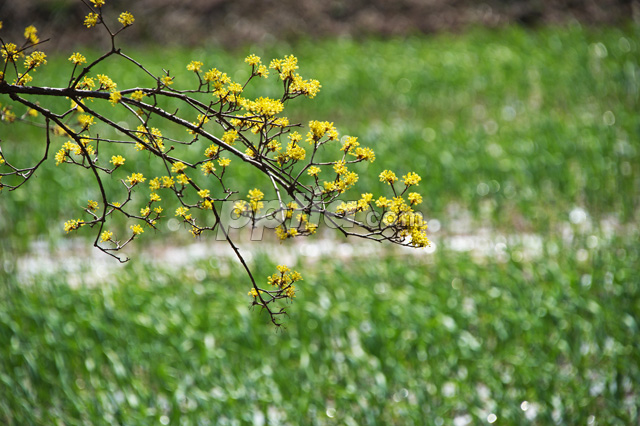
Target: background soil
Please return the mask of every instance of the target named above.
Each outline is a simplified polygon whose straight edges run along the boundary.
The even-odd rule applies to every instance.
[[[274,40],[294,40],[301,37],[362,36],[399,36],[412,34],[462,30],[471,26],[487,26],[492,27],[515,23],[530,26],[546,24],[561,25],[576,21],[591,25],[616,25],[640,18],[640,0],[490,0],[481,2],[473,0],[236,0],[140,0],[133,2],[122,0],[106,0],[105,17],[117,29],[116,17],[121,11],[128,10],[137,18],[136,24],[126,32],[127,43],[156,43],[237,47],[254,43],[268,43]],[[5,23],[0,35],[6,42],[20,40],[25,26],[35,24],[42,40],[56,35],[47,48],[66,47],[79,41],[89,43],[103,39],[101,32],[88,30],[81,25],[88,9],[80,0],[6,0],[0,2],[0,19]]]

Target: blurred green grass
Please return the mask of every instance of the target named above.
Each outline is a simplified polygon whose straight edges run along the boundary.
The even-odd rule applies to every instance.
[[[475,261],[465,254],[439,250],[426,264],[423,257],[404,255],[339,262],[328,258],[314,265],[301,265],[305,277],[283,332],[275,332],[265,315],[248,310],[249,296],[240,296],[247,284],[239,265],[215,258],[180,268],[136,262],[113,271],[113,278],[92,280],[73,289],[65,272],[18,281],[15,274],[0,273],[0,342],[0,421],[8,425],[63,423],[69,425],[92,424],[393,424],[484,424],[492,412],[502,425],[591,424],[627,425],[637,423],[640,374],[638,315],[640,311],[640,254],[636,233],[632,238],[602,241],[598,247],[587,248],[586,236],[577,236],[572,243],[547,240],[542,258]],[[267,275],[275,266],[263,255],[252,264],[257,275]],[[578,249],[588,250],[586,257],[575,257]]]
[[[311,119],[332,120],[343,134],[357,135],[363,144],[373,146],[379,158],[375,163],[360,166],[360,188],[383,194],[384,188],[376,177],[382,169],[391,168],[402,174],[414,169],[424,178],[419,188],[425,196],[424,211],[427,217],[438,217],[446,230],[451,206],[458,206],[494,227],[554,233],[573,207],[581,206],[597,219],[611,216],[622,222],[638,221],[640,165],[638,147],[640,128],[637,118],[640,77],[638,27],[588,29],[574,26],[565,28],[543,28],[533,32],[517,27],[493,31],[479,29],[466,34],[357,42],[346,39],[257,47],[231,52],[153,47],[128,53],[157,73],[168,67],[176,78],[176,87],[187,88],[196,82],[185,66],[191,60],[203,60],[206,69],[214,67],[227,71],[235,80],[242,80],[249,72],[242,58],[253,51],[266,60],[294,52],[299,57],[301,75],[319,79],[324,87],[316,100],[294,100],[285,110],[292,120],[304,123]],[[87,198],[97,197],[97,191],[78,169],[49,163],[22,194],[2,194],[0,231],[3,242],[19,248],[27,236],[48,235],[52,241],[60,238],[62,221],[78,215]],[[23,126],[1,124],[4,150],[22,166],[41,153],[42,131]],[[102,70],[118,82],[120,88],[151,84],[149,79],[117,59]],[[54,77],[52,84],[64,85],[71,69],[64,55],[50,58],[49,71]],[[229,174],[231,184],[239,188],[253,187],[259,175],[235,162],[237,172]],[[129,171],[149,169],[147,155],[123,152],[130,162],[115,178],[124,178]],[[249,93],[276,95],[278,84],[272,78]],[[183,129],[163,128],[164,133],[184,138]],[[205,145],[193,147],[192,156],[202,153]],[[116,182],[108,186],[113,194],[118,192]],[[90,59],[99,53],[83,50]],[[116,136],[103,129],[102,136]],[[53,149],[64,142],[56,139]],[[75,185],[81,178],[85,185]]]

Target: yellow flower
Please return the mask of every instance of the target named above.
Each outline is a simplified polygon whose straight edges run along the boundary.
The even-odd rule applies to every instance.
[[[386,182],[391,185],[392,184],[399,179],[397,177],[393,172],[388,170],[384,170],[379,176],[380,182]]]
[[[87,209],[94,211],[98,209],[98,204],[96,201],[90,200],[88,202]]]
[[[75,52],[77,53],[73,53],[69,59],[73,64],[78,65],[83,64],[81,63],[86,63],[86,59],[82,54]]]
[[[87,114],[82,114],[78,117],[78,121],[81,126],[82,126],[83,130],[88,128],[92,125],[94,124],[94,117]]]
[[[84,225],[84,221],[80,219],[76,220],[70,220],[65,222],[64,225],[64,231],[67,233],[71,231],[77,230],[79,228]]]
[[[38,37],[37,36],[37,29],[32,25],[25,28],[24,36],[26,40],[30,41],[32,44],[36,44],[40,41]]]
[[[251,54],[245,58],[245,62],[252,66],[260,65],[261,63],[261,58],[255,55],[256,54]]]
[[[209,82],[214,82],[218,80],[219,80],[222,75],[222,73],[216,69],[215,68],[206,72],[203,77],[204,81]]]
[[[267,78],[269,74],[268,68],[264,65],[259,65],[257,71],[255,71],[256,74],[261,77]]]
[[[282,274],[284,274],[290,271],[290,270],[287,266],[283,265],[278,265],[276,269]]]
[[[134,20],[135,20],[132,14],[127,11],[121,13],[118,19],[119,22],[125,27],[133,24]]]
[[[82,81],[78,84],[78,88],[80,88],[88,90],[93,90],[95,87],[95,83],[94,78],[85,76]]]
[[[19,52],[16,45],[13,43],[6,43],[0,48],[0,52],[1,52],[4,59],[8,62],[15,62],[16,59],[23,55],[22,52]]]
[[[247,203],[243,200],[239,200],[234,203],[234,208],[233,210],[234,214],[239,215],[245,211],[247,206]]]
[[[242,104],[243,108],[252,113],[258,115],[262,115],[270,117],[279,113],[284,109],[284,105],[279,99],[275,99],[260,97],[254,101],[250,101],[245,99]]]
[[[248,196],[251,200],[258,201],[262,200],[264,196],[264,193],[258,189],[256,188],[253,189],[248,192]]]
[[[161,81],[163,85],[168,86],[172,84],[173,84],[173,78],[167,75],[166,75],[162,77],[161,76]]]
[[[241,84],[237,83],[231,83],[228,87],[229,92],[233,94],[240,94],[243,90],[243,88]]]
[[[161,198],[157,193],[153,192],[150,195],[150,202],[154,202],[161,201]]]
[[[105,0],[90,0],[94,5],[95,7],[100,8],[105,4]]]
[[[198,195],[202,198],[206,198],[209,197],[210,193],[211,192],[207,189],[203,189],[203,190],[198,191]]]
[[[25,68],[30,69],[35,68],[39,66],[47,63],[46,58],[46,53],[39,51],[35,51],[30,55],[26,57],[24,62]]]
[[[198,72],[200,71],[202,66],[203,66],[203,63],[199,61],[191,61],[187,66],[187,70],[191,71]]]
[[[150,207],[147,206],[147,207],[141,209],[140,213],[142,217],[147,217],[150,213],[151,212]]]
[[[375,155],[374,151],[370,148],[366,147],[357,147],[354,151],[350,151],[349,154],[352,155],[356,156],[359,160],[367,160],[371,162],[375,161]]]
[[[161,183],[159,178],[157,177],[154,178],[149,181],[149,186],[152,191],[155,190],[157,190],[161,188]]]
[[[97,77],[100,84],[100,89],[103,89],[111,91],[115,90],[117,86],[117,84],[110,79],[107,75],[101,74],[97,74]]]
[[[341,150],[347,152],[353,148],[355,148],[359,146],[359,142],[357,141],[357,137],[349,136],[348,135],[345,139],[341,148]]]
[[[170,188],[174,186],[175,184],[173,177],[165,176],[163,176],[162,179],[162,186],[166,188]]]
[[[38,116],[38,111],[32,108],[31,107],[28,111],[28,115],[35,118],[36,117]]]
[[[134,173],[128,177],[127,180],[128,180],[130,185],[132,186],[145,181],[146,180],[141,173]]]
[[[5,162],[5,161],[2,155],[0,153],[0,165],[4,164]]]
[[[90,28],[96,25],[98,21],[99,15],[95,13],[89,13],[85,18],[84,25],[88,28]]]
[[[68,156],[68,151],[64,150],[66,149],[61,149],[56,153],[55,158],[56,162],[56,166],[61,164],[61,163],[65,162]]]
[[[384,216],[383,218],[383,222],[385,225],[389,225],[393,224],[396,219],[397,215],[395,213],[391,212],[387,212]]]
[[[365,194],[361,194],[361,199],[357,201],[358,210],[363,211],[367,211],[372,200],[373,196],[371,193],[363,193]]]
[[[116,167],[122,166],[124,163],[125,162],[125,158],[120,155],[113,155],[110,162]]]
[[[142,100],[145,95],[145,93],[140,90],[137,90],[133,92],[130,97],[134,100],[139,102],[142,101]]]
[[[140,224],[135,224],[137,225],[131,225],[130,228],[132,231],[134,235],[138,235],[145,232],[144,231]]]
[[[175,216],[177,216],[184,217],[188,211],[189,209],[185,207],[180,207],[176,209]]]
[[[226,167],[230,164],[231,160],[232,159],[222,157],[218,159],[218,164],[222,167]]]
[[[104,242],[111,240],[113,233],[110,231],[104,231],[101,235],[101,241]]]
[[[403,176],[403,180],[406,186],[418,185],[421,178],[420,176],[413,172],[409,172],[408,174]]]
[[[423,202],[422,197],[419,193],[413,192],[412,192],[408,194],[408,198],[411,204],[419,204]]]
[[[207,161],[201,165],[201,169],[205,176],[209,175],[214,173],[215,169],[213,162],[209,161]]]
[[[122,96],[120,92],[116,91],[115,91],[110,94],[109,102],[114,106],[121,100]]]
[[[222,137],[222,141],[230,145],[233,145],[235,141],[238,137],[238,132],[235,130],[227,130]]]
[[[318,167],[316,166],[312,166],[308,168],[307,173],[311,176],[317,176],[317,174],[322,170]]]
[[[290,158],[294,160],[302,160],[304,159],[306,155],[306,151],[300,146],[292,142],[287,145],[286,155]]]
[[[376,201],[376,206],[386,208],[384,207],[388,207],[390,205],[391,201],[386,198],[381,196]]]
[[[205,151],[205,156],[209,158],[211,158],[215,156],[218,152],[219,151],[219,147],[217,145],[213,144],[211,144]]]
[[[189,178],[184,173],[179,175],[178,175],[176,179],[178,183],[182,184],[183,185],[187,185],[189,182]]]
[[[180,162],[176,162],[172,165],[171,172],[176,173],[181,173],[185,170],[187,166],[184,163]]]

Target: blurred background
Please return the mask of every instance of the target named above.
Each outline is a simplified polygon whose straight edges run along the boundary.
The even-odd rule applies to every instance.
[[[640,168],[640,4],[636,1],[324,1],[107,1],[103,12],[114,29],[119,12],[130,10],[137,21],[118,37],[120,48],[158,74],[169,68],[179,89],[196,84],[186,65],[195,59],[222,70],[239,82],[249,74],[243,58],[253,52],[268,60],[295,53],[303,77],[319,79],[323,87],[316,99],[291,101],[286,111],[292,122],[332,120],[342,135],[355,135],[378,154],[376,163],[359,166],[360,188],[380,195],[386,189],[376,176],[384,169],[418,172],[433,246],[421,251],[347,240],[324,228],[315,237],[279,243],[268,233],[257,243],[240,230],[235,237],[257,277],[265,277],[285,262],[305,277],[282,331],[274,331],[264,314],[249,308],[249,281],[226,247],[206,238],[194,240],[169,213],[160,225],[162,233],[145,232],[128,253],[133,259],[124,266],[92,249],[92,230],[66,235],[61,224],[80,215],[87,200],[98,196],[83,170],[49,161],[23,189],[0,194],[0,424],[231,424],[396,424],[400,425],[551,424],[626,425],[640,422],[640,248],[639,242]],[[0,2],[1,39],[21,44],[25,26],[35,24],[50,62],[35,74],[33,84],[66,86],[72,68],[67,59],[75,50],[94,60],[111,46],[102,29],[81,26],[88,8],[77,0]],[[21,123],[0,123],[2,155],[24,167],[42,156],[43,130]],[[155,84],[121,61],[108,61],[101,70],[124,88]],[[113,198],[124,197],[117,180],[135,171],[154,174],[145,154],[126,152],[127,163],[106,189]],[[258,175],[237,165],[229,183],[238,188],[254,187]],[[275,96],[279,88],[273,76],[250,93]],[[164,134],[184,139],[184,129],[162,127]],[[128,115],[108,105],[104,109],[125,122]],[[115,132],[96,126],[102,137],[116,137]],[[53,151],[67,139],[52,138]],[[64,111],[67,99],[50,104]],[[123,233],[129,222],[114,221]]]
[[[295,40],[301,38],[320,38],[341,36],[356,37],[383,37],[458,31],[477,26],[496,27],[512,24],[529,26],[560,25],[575,21],[590,25],[614,25],[628,21],[640,13],[639,2],[632,0],[563,0],[553,1],[531,0],[503,0],[483,1],[461,0],[334,0],[323,2],[308,0],[269,0],[263,1],[188,0],[178,3],[168,0],[141,0],[134,2],[114,0],[108,3],[110,11],[128,10],[141,20],[126,34],[132,42],[141,43],[155,42],[164,45],[234,47],[255,43],[273,43],[280,40]],[[80,22],[89,9],[78,0],[29,0],[25,1],[5,1],[0,7],[0,16],[4,17],[5,31],[12,35],[21,35],[26,22],[33,23],[44,34],[57,34],[50,44],[55,46],[74,44],[79,40],[94,41],[96,34],[71,23]]]

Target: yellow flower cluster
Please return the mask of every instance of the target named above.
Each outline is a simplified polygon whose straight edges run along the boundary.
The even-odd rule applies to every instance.
[[[288,78],[293,78],[296,69],[298,69],[297,62],[298,61],[296,57],[292,55],[288,55],[283,59],[273,59],[270,64],[269,68],[273,69],[279,72],[281,80],[285,80]]]
[[[123,156],[119,155],[113,155],[110,162],[115,166],[113,167],[118,167],[124,165],[125,159]]]
[[[84,24],[87,28],[91,28],[97,24],[99,17],[99,15],[95,13],[92,12],[85,16]]]
[[[302,276],[296,271],[292,271],[287,267],[283,265],[278,265],[277,268],[278,272],[273,274],[267,278],[268,284],[277,288],[282,291],[282,295],[291,299],[295,296],[296,289],[295,288],[294,283],[302,280]],[[258,296],[255,293],[255,288],[253,292],[249,292],[250,296],[255,294],[254,298]]]
[[[266,66],[261,63],[261,58],[255,55],[256,54],[251,54],[245,58],[245,62],[253,67],[253,73],[258,76],[266,78],[268,77],[269,72]]]
[[[165,147],[164,148],[163,137],[162,132],[157,128],[151,128],[150,133],[142,124],[137,127],[138,136],[142,141],[148,145],[151,145],[152,147],[161,151],[164,151]],[[139,151],[145,150],[148,148],[140,142],[136,142],[135,148]]]
[[[117,88],[117,84],[106,75],[102,74],[98,74],[97,77],[98,81],[100,85],[98,90],[103,90],[112,91],[116,89]]]
[[[75,52],[69,57],[69,61],[70,61],[75,65],[79,65],[85,63],[86,63],[86,58],[81,54],[77,52]]]
[[[408,174],[403,176],[403,181],[406,186],[418,185],[421,179],[421,177],[420,176],[413,172],[409,172]]]
[[[245,99],[242,103],[242,107],[254,115],[271,117],[281,112],[284,108],[283,103],[279,100],[264,97],[260,97],[254,101],[250,101]]]
[[[129,181],[130,186],[133,186],[146,180],[141,173],[132,173],[127,179],[128,183]]]
[[[5,43],[0,49],[1,55],[2,53],[3,59],[7,62],[15,62],[21,55],[22,57],[22,52],[18,50],[17,46],[13,43]]]
[[[235,141],[236,141],[238,137],[238,133],[237,131],[232,129],[225,132],[222,137],[222,141],[226,143],[226,144],[233,145]]]
[[[149,185],[150,189],[153,191],[163,188],[170,188],[174,187],[175,183],[174,178],[169,176],[164,176],[160,177],[156,177],[150,180]],[[182,174],[178,177],[183,176]]]
[[[381,182],[386,182],[391,185],[398,180],[398,179],[394,172],[393,172],[389,170],[385,170],[379,175],[380,181]]]
[[[64,231],[67,233],[78,229],[86,223],[83,220],[79,219],[75,220],[69,220],[64,223]]]
[[[145,93],[140,90],[136,90],[131,94],[130,98],[134,100],[139,102],[142,101],[142,100],[145,95]]]
[[[313,176],[317,176],[317,174],[322,170],[318,167],[316,166],[312,166],[307,169],[307,171],[308,175]]]
[[[124,27],[132,25],[135,20],[132,14],[127,11],[126,12],[122,12],[118,18],[118,20]]]
[[[37,35],[37,29],[32,25],[27,27],[26,27],[24,32],[24,36],[26,40],[33,44],[37,44],[40,41]]]
[[[122,96],[120,92],[118,91],[112,91],[109,98],[109,102],[114,106],[118,103],[119,103],[122,98]]]
[[[256,188],[253,189],[248,192],[249,203],[251,210],[254,214],[258,211],[263,208],[264,204],[261,200],[264,198],[263,192]]]
[[[25,58],[24,66],[29,70],[33,69],[39,66],[47,63],[46,58],[46,53],[39,51],[35,51]]]
[[[307,135],[307,141],[312,144],[318,141],[326,135],[329,140],[338,140],[338,133],[332,122],[324,121],[310,121],[309,124],[310,131]]]
[[[82,130],[86,130],[87,129],[92,125],[94,124],[94,117],[90,115],[86,114],[82,114],[78,117],[78,121],[82,128]]]
[[[162,77],[161,76],[160,80],[163,85],[166,86],[172,85],[174,81],[173,82],[173,77],[168,76],[170,75],[166,75]]]
[[[61,149],[55,154],[56,165],[59,165],[67,160],[72,152],[76,155],[84,155],[82,148],[76,143],[72,141],[68,141],[63,144]],[[84,147],[86,151],[89,155],[93,155],[95,152],[94,148],[89,144],[90,140],[86,139],[81,139],[82,146]]]
[[[195,72],[199,72],[204,64],[202,62],[198,61],[191,61],[187,66],[187,70]]]
[[[176,162],[172,165],[171,172],[174,173],[183,173],[184,171],[187,167],[184,163],[180,162]]]

